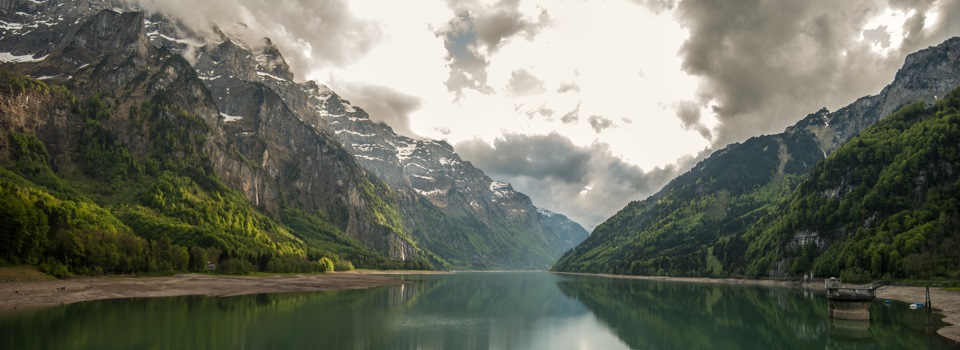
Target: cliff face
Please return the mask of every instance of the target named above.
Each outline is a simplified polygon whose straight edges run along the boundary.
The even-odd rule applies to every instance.
[[[824,109],[807,116],[781,133],[754,137],[742,143],[732,144],[716,152],[645,200],[630,203],[618,213],[597,227],[589,238],[558,261],[556,270],[632,274],[712,275],[775,274],[783,271],[747,271],[744,262],[747,244],[743,235],[747,229],[771,210],[772,205],[781,201],[810,173],[815,165],[863,130],[899,108],[919,100],[929,104],[945,95],[960,83],[960,38],[953,38],[937,46],[909,55],[893,82],[876,95],[864,97],[835,112]]]
[[[915,101],[923,101],[930,104],[947,94],[960,83],[960,38],[952,38],[939,45],[908,55],[903,66],[897,73],[893,82],[876,95],[863,97],[833,113],[823,110],[807,117],[785,130],[783,134],[793,134],[809,132],[815,136],[819,146],[824,154],[829,154],[868,127],[874,124],[881,118],[891,114],[900,108]]]
[[[371,121],[364,110],[349,103],[330,89],[312,82],[297,83],[279,50],[268,40],[246,44],[215,28],[218,38],[202,37],[164,16],[131,12],[124,2],[112,0],[50,1],[39,3],[28,1],[3,1],[0,6],[13,10],[0,15],[5,24],[0,41],[10,51],[1,57],[2,67],[55,84],[64,84],[81,98],[100,95],[116,110],[105,124],[138,157],[152,150],[149,127],[130,121],[128,116],[146,102],[170,105],[200,120],[195,133],[202,138],[201,164],[227,186],[243,194],[252,205],[281,223],[295,215],[306,215],[327,222],[350,237],[395,259],[433,262],[438,267],[485,268],[544,268],[586,235],[572,228],[580,226],[559,214],[546,221],[527,196],[487,177],[481,170],[460,159],[451,146],[442,141],[412,139],[394,133],[388,126]],[[58,139],[51,137],[42,140],[54,146]]]
[[[279,96],[255,81],[235,80],[234,92],[243,103],[227,112],[246,115],[245,120],[225,118],[208,86],[190,63],[174,51],[156,43],[158,33],[146,31],[152,22],[139,12],[126,12],[108,7],[116,4],[102,1],[56,3],[39,4],[14,3],[13,8],[26,10],[4,19],[7,23],[17,23],[19,29],[6,31],[0,41],[12,49],[11,54],[22,59],[6,59],[2,67],[43,79],[49,83],[64,84],[81,99],[93,96],[106,100],[116,110],[101,123],[138,157],[152,149],[154,130],[133,120],[134,110],[146,102],[168,105],[198,119],[201,124],[192,130],[202,142],[198,171],[213,171],[221,181],[244,194],[253,204],[278,221],[283,219],[286,210],[294,210],[322,218],[369,247],[402,260],[422,259],[421,252],[404,233],[392,191],[380,180],[364,171],[337,142],[293,115]],[[49,137],[41,140],[58,148],[58,139]],[[168,117],[171,123],[183,122],[174,115]],[[67,146],[57,157],[64,157],[70,153]],[[41,123],[60,123],[56,121],[37,120]],[[53,16],[60,20],[55,23],[48,22]],[[89,11],[97,8],[108,8],[98,12]],[[188,154],[174,154],[180,157],[192,156]]]
[[[283,124],[256,119],[258,102],[269,96],[282,106],[282,113],[275,113],[274,118],[281,115],[288,120],[299,120],[318,134],[332,137],[365,169],[387,184],[396,196],[390,200],[399,205],[404,230],[424,246],[455,267],[472,268],[544,268],[572,245],[569,235],[561,237],[544,224],[528,196],[515,191],[507,184],[496,182],[458,156],[450,145],[442,141],[418,140],[396,134],[389,126],[372,121],[364,110],[352,104],[328,88],[312,82],[295,83],[288,66],[278,49],[267,39],[260,43],[242,43],[230,38],[229,33],[222,33],[220,42],[204,44],[190,50],[185,43],[197,42],[201,39],[178,39],[190,35],[185,29],[151,20],[149,36],[155,44],[179,52],[194,61],[200,78],[206,84],[224,117],[228,137],[237,142],[242,153],[249,159],[258,159],[263,147],[246,140],[262,133],[253,127],[268,128]],[[264,166],[285,174],[298,173],[298,169]]]

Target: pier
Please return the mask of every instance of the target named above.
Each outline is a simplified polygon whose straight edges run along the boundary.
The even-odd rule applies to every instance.
[[[877,283],[873,283],[866,285],[852,285],[842,284],[835,278],[831,278],[825,281],[825,286],[827,291],[828,307],[828,314],[831,318],[851,320],[870,320],[869,305],[876,298],[875,292],[881,285]]]

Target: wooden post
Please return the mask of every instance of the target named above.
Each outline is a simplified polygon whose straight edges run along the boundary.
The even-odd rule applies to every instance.
[[[927,313],[932,313],[931,309],[932,307],[930,297],[930,293],[929,286],[926,286],[925,291],[925,303],[924,305],[926,314]]]

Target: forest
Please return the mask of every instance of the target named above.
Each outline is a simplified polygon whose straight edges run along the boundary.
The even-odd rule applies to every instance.
[[[793,142],[785,136],[755,138],[730,147],[730,152],[710,157],[692,171],[716,172],[680,177],[668,184],[664,191],[645,200],[631,203],[595,230],[591,238],[562,257],[554,270],[651,275],[738,277],[798,277],[811,273],[817,276],[837,276],[849,281],[914,278],[960,277],[960,159],[960,90],[956,90],[929,106],[920,101],[904,107],[870,127],[818,163],[809,158],[798,162],[797,155],[813,154],[815,145]],[[762,156],[734,159],[736,154],[758,154]],[[808,163],[812,172],[804,174]]]
[[[169,274],[186,271],[205,271],[211,263],[221,273],[278,272],[315,272],[352,269],[356,267],[422,269],[431,267],[425,261],[395,261],[341,232],[323,212],[309,213],[286,208],[281,218],[272,218],[258,211],[240,193],[223,184],[214,172],[204,148],[208,128],[200,119],[164,100],[162,94],[127,110],[117,110],[109,96],[94,95],[80,100],[65,88],[3,71],[0,75],[0,98],[15,101],[33,98],[43,100],[49,114],[65,113],[74,127],[56,131],[66,133],[64,141],[50,148],[39,137],[46,131],[17,126],[15,113],[8,113],[1,118],[5,129],[0,132],[0,242],[0,263],[34,265],[54,276],[144,273]],[[131,126],[127,136],[134,135],[145,142],[133,146],[104,124],[125,117]]]

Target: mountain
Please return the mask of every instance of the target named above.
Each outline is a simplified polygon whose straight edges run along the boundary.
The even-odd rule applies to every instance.
[[[389,185],[396,197],[405,231],[426,249],[436,254],[439,263],[455,268],[546,268],[564,252],[586,238],[587,232],[580,227],[579,236],[572,236],[571,231],[555,232],[542,219],[529,197],[513,190],[511,185],[494,181],[470,163],[462,160],[445,141],[417,140],[397,134],[387,125],[372,121],[363,109],[352,104],[327,87],[311,82],[295,83],[288,65],[279,50],[267,39],[260,43],[246,44],[219,30],[220,41],[203,44],[186,29],[157,15],[147,22],[148,34],[153,43],[179,53],[191,60],[225,118],[228,135],[256,134],[250,123],[261,123],[247,116],[257,115],[259,94],[274,95],[292,116],[306,123],[317,133],[331,135],[365,169]],[[580,226],[562,215],[554,220],[565,221],[558,226]]]
[[[13,2],[15,11],[5,12],[7,29],[0,41],[12,51],[5,54],[3,68],[44,79],[40,81],[12,74],[4,75],[11,88],[5,90],[3,115],[6,155],[4,165],[9,194],[19,196],[53,222],[46,237],[36,234],[36,243],[52,263],[82,274],[104,263],[86,258],[117,243],[96,238],[101,230],[136,235],[180,247],[195,267],[208,259],[242,270],[304,270],[322,256],[350,260],[363,267],[428,266],[426,259],[400,259],[394,251],[419,250],[401,230],[396,207],[391,205],[390,188],[362,170],[337,142],[279,111],[268,114],[272,118],[249,144],[234,138],[194,68],[183,57],[152,45],[146,36],[144,14],[117,10],[87,11],[107,3]],[[76,213],[51,207],[31,198],[39,194],[96,208],[96,219],[111,222],[111,227],[74,219]],[[36,263],[36,253],[4,257],[6,261]],[[262,158],[247,158],[251,144],[261,146]],[[64,253],[49,259],[72,244],[76,260]],[[289,176],[288,168],[304,166],[301,176]],[[268,97],[263,108],[283,108]],[[126,266],[135,270],[154,269]]]
[[[771,275],[798,275],[809,272],[822,276],[840,276],[845,280],[865,280],[881,278],[910,278],[955,275],[960,269],[960,184],[960,94],[959,87],[929,107],[919,102],[905,107],[865,130],[816,166],[810,175],[795,191],[748,230],[744,237],[750,242],[746,256],[747,271]]]
[[[300,266],[324,256],[363,267],[448,268],[543,268],[588,235],[582,227],[560,215],[547,221],[529,199],[459,158],[450,146],[443,141],[415,140],[395,134],[388,126],[371,121],[366,113],[321,84],[297,83],[278,49],[268,40],[248,44],[214,27],[219,39],[204,38],[167,17],[130,11],[125,2],[108,0],[50,1],[1,1],[0,64],[8,89],[3,91],[0,117],[5,133],[2,164],[11,194],[39,193],[92,206],[125,237],[145,237],[145,246],[156,240],[188,252],[191,268],[207,260],[229,262],[244,269],[282,270],[281,265]],[[58,233],[50,227],[46,235],[33,232],[39,250],[2,257],[5,261],[36,263],[60,249],[47,243]],[[98,265],[94,262],[76,263],[64,257],[50,260],[81,274]],[[24,206],[37,208],[50,218],[60,216],[32,200],[23,199]],[[63,228],[83,240],[91,234],[67,223]],[[88,229],[99,230],[107,224],[95,224]],[[43,98],[55,90],[59,98]],[[13,152],[24,147],[31,152]]]
[[[833,113],[823,109],[807,116],[781,133],[754,137],[744,142],[730,145],[714,153],[686,173],[673,180],[657,193],[641,201],[632,202],[596,228],[588,239],[564,255],[552,269],[560,271],[656,275],[712,276],[766,275],[769,271],[747,268],[747,249],[754,244],[745,233],[797,187],[824,158],[863,130],[901,107],[917,101],[933,102],[960,84],[960,38],[953,38],[939,45],[909,55],[893,82],[876,95],[864,97]],[[770,251],[750,251],[757,257]]]

